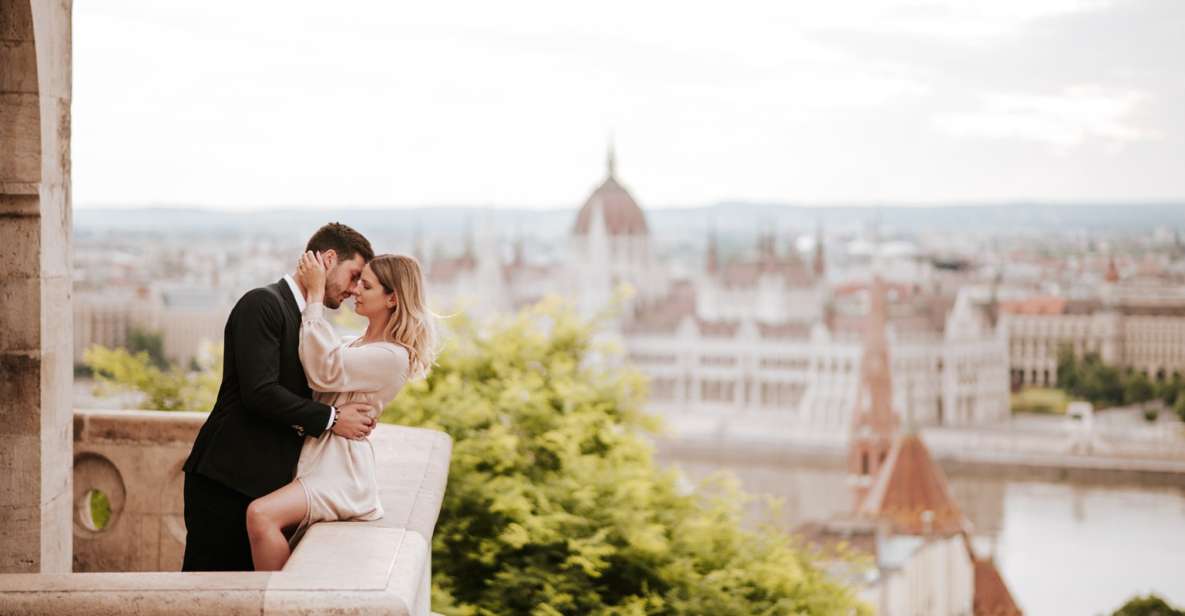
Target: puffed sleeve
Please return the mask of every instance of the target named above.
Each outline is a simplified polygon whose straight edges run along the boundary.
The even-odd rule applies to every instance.
[[[393,384],[401,386],[408,376],[409,361],[406,350],[397,345],[386,343],[367,344],[356,347],[351,347],[343,343],[324,316],[324,307],[321,302],[307,304],[303,315],[299,345],[299,355],[311,388],[321,392],[376,392]]]

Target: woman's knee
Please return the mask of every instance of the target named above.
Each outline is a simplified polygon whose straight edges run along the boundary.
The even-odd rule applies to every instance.
[[[249,504],[246,514],[248,532],[252,534],[265,530],[274,525],[273,521],[267,506],[259,498]]]

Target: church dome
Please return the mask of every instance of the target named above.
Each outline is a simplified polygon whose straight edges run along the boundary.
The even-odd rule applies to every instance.
[[[588,235],[595,215],[601,214],[606,232],[609,236],[635,235],[648,235],[648,228],[644,213],[632,196],[618,181],[615,176],[615,156],[611,147],[607,162],[607,176],[603,183],[595,189],[578,212],[572,234],[577,235]]]

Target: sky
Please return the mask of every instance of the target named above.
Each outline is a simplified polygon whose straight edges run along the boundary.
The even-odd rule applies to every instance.
[[[910,0],[670,2],[390,2],[84,0],[74,3],[73,190],[75,207],[204,206],[221,208],[470,206],[577,208],[604,176],[608,143],[616,147],[618,176],[646,209],[740,201],[823,205],[900,203],[1185,201],[1185,2],[1170,0]]]

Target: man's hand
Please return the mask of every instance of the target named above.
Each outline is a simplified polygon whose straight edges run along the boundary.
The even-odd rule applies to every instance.
[[[367,403],[352,402],[338,407],[338,415],[337,420],[332,429],[334,434],[347,438],[358,440],[368,438],[376,423],[369,413],[375,408]]]

